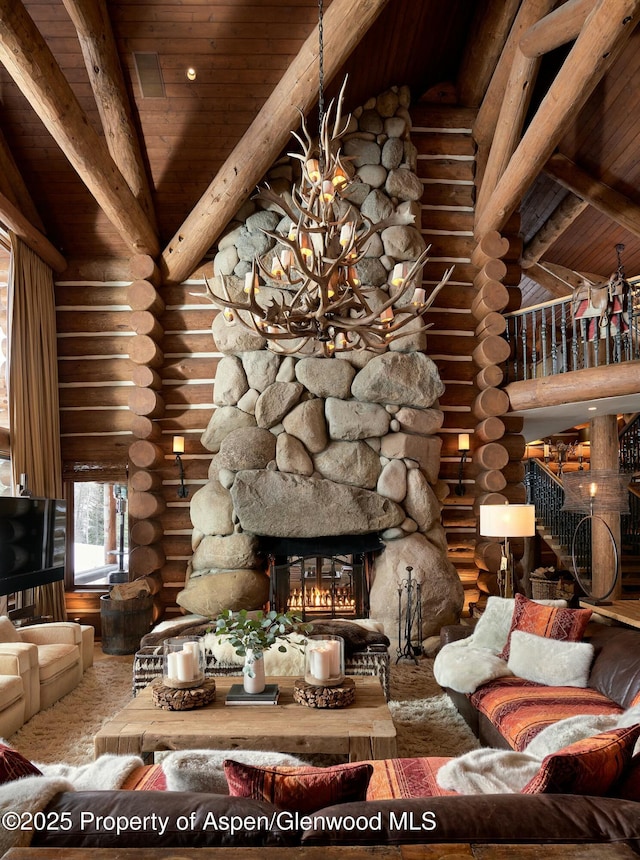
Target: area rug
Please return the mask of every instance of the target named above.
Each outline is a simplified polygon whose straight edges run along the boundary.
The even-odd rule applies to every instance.
[[[7,741],[32,761],[47,763],[64,762],[73,765],[83,765],[93,760],[93,737],[107,720],[126,705],[132,696],[132,673],[133,657],[125,656],[96,661],[85,673],[78,687],[51,707],[35,715]]]
[[[29,759],[44,763],[64,762],[75,766],[93,761],[93,738],[102,725],[131,699],[133,656],[99,660],[87,671],[81,683],[76,689],[50,708],[36,715],[8,740]],[[417,665],[411,661],[392,662],[390,675],[391,697],[389,705],[397,731],[399,757],[458,755],[478,747],[477,741],[461,716],[434,680],[432,670],[433,660],[421,659]]]

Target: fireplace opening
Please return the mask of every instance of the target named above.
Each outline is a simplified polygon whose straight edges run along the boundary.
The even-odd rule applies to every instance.
[[[279,612],[291,611],[301,616],[304,621],[320,618],[364,618],[369,616],[369,589],[372,565],[375,554],[384,548],[377,534],[304,539],[261,538],[261,546],[269,559],[270,591],[270,607]]]

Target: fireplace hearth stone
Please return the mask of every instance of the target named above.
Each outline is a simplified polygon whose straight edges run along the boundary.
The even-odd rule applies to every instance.
[[[398,584],[407,577],[406,566],[412,566],[412,579],[421,584],[421,596],[423,623],[422,639],[437,634],[442,626],[457,623],[460,613],[460,607],[464,598],[462,585],[455,567],[450,563],[440,547],[431,542],[425,535],[415,533],[406,537],[386,542],[384,551],[374,559],[372,581],[369,598],[370,616],[383,623],[385,632],[392,640],[397,637],[398,621]]]

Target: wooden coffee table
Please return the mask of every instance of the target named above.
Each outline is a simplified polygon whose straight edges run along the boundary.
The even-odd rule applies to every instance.
[[[346,754],[350,761],[396,757],[396,732],[378,677],[353,676],[356,687],[356,702],[345,709],[313,709],[296,704],[293,700],[293,677],[270,677],[268,682],[279,684],[280,696],[278,705],[227,706],[224,699],[232,683],[242,683],[241,677],[216,677],[216,698],[214,702],[201,708],[185,711],[165,711],[153,705],[150,685],[101,728],[94,739],[94,753],[96,758],[103,753],[136,754],[151,760],[155,751],[205,748],[214,749],[255,749],[300,754]]]

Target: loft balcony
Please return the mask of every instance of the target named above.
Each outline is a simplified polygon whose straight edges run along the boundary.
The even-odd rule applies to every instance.
[[[505,366],[506,391],[510,400],[511,413],[523,416],[525,423],[524,434],[527,439],[537,438],[589,420],[595,414],[632,413],[640,410],[640,279],[633,279],[631,292],[625,307],[602,317],[576,317],[572,296],[544,303],[505,315],[507,322],[505,337],[510,346],[510,355]]]

